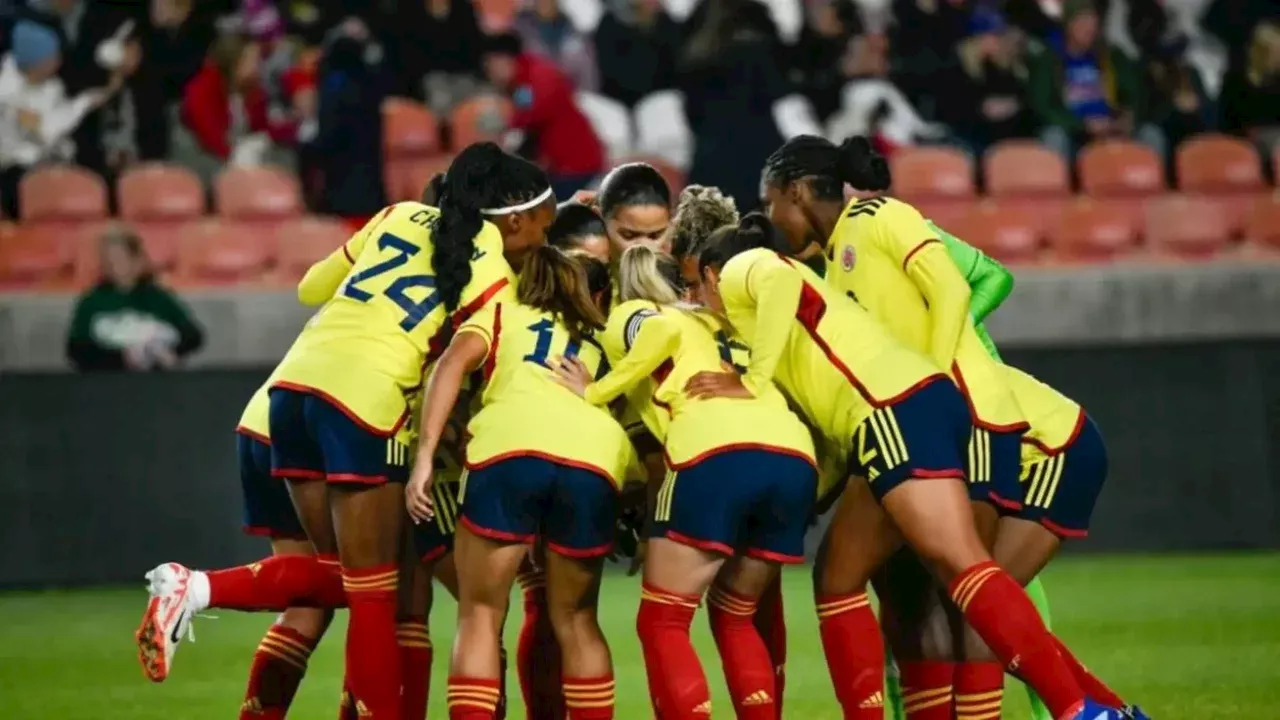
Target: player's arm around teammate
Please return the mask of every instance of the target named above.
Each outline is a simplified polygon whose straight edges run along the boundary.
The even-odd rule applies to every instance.
[[[712,372],[693,379],[688,390],[697,394],[732,396],[775,378],[830,437],[848,437],[854,473],[868,480],[849,484],[838,505],[815,573],[824,647],[846,718],[882,718],[884,646],[866,596],[866,585],[872,574],[905,539],[947,587],[951,597],[1008,668],[1033,686],[1059,718],[1119,718],[1106,708],[1092,704],[1074,676],[1062,647],[1047,631],[1020,586],[993,561],[975,528],[961,469],[969,427],[967,407],[953,384],[922,358],[901,347],[857,305],[829,290],[806,268],[778,256],[771,228],[757,216],[716,234],[703,256],[704,286],[709,299],[721,305],[752,346],[752,366],[745,377]]]
[[[589,405],[557,384],[545,364],[550,352],[578,357],[598,371],[605,359],[592,334],[605,321],[593,295],[603,296],[609,285],[603,266],[594,274],[600,287],[591,287],[583,265],[554,247],[543,247],[530,255],[520,276],[517,302],[499,302],[462,325],[439,361],[427,384],[420,461],[406,490],[406,504],[415,521],[429,520],[434,511],[430,459],[436,451],[447,411],[464,376],[478,370],[484,375],[481,408],[472,420],[454,554],[459,576],[459,625],[451,664],[449,700],[453,718],[492,717],[499,674],[498,640],[511,589],[530,544],[539,539],[546,545],[547,609],[562,655],[564,695],[570,719],[612,717],[613,680],[609,652],[595,614],[603,560],[612,545],[618,486],[630,455],[624,431],[607,411]]]
[[[559,366],[566,383],[600,406],[648,381],[654,384],[651,405],[670,416],[663,441],[669,469],[654,506],[638,628],[657,714],[666,719],[696,718],[710,712],[707,684],[689,637],[689,623],[709,587],[709,615],[738,717],[775,720],[774,666],[752,620],[760,597],[776,578],[781,564],[802,561],[803,539],[817,490],[813,451],[807,428],[788,410],[785,399],[772,386],[758,397],[693,401],[683,393],[683,381],[698,371],[720,369],[722,361],[716,331],[724,329],[719,318],[703,309],[679,302],[683,286],[675,259],[642,245],[625,250],[619,267],[621,304],[611,314],[604,342],[614,368],[605,377],[592,381],[575,362]]]

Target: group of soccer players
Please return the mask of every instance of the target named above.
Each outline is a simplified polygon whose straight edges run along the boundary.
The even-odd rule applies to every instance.
[[[506,655],[500,640],[514,583],[524,590],[524,618],[515,661],[529,718],[612,719],[616,702],[612,658],[596,614],[604,559],[612,553],[635,554],[644,571],[637,622],[654,716],[666,720],[702,719],[712,714],[708,681],[690,639],[690,624],[704,599],[736,717],[763,720],[781,718],[787,644],[778,569],[803,559],[805,533],[821,513],[832,512],[814,567],[814,598],[823,648],[844,718],[880,720],[888,708],[911,720],[999,719],[1005,672],[1022,679],[1038,698],[1037,717],[1057,720],[1145,719],[1091,674],[1049,630],[1027,594],[1064,539],[1084,536],[1108,464],[1100,433],[1077,403],[1000,360],[980,323],[1012,288],[1007,271],[885,194],[889,167],[863,137],[839,144],[803,135],[779,147],[762,170],[764,212],[742,216],[715,188],[687,187],[676,204],[657,170],[636,162],[612,170],[595,195],[558,206],[543,171],[487,142],[469,146],[416,202],[388,206],[302,278],[299,299],[320,309],[246,408],[237,431],[247,531],[271,537],[273,556],[247,566],[204,572],[169,562],[149,572],[150,599],[136,638],[145,674],[163,681],[194,616],[207,608],[281,612],[255,652],[241,720],[284,718],[311,654],[337,608],[348,610],[342,719],[411,720],[425,718],[432,649],[426,623],[434,578],[459,601],[447,692],[450,719],[478,720],[505,716]],[[872,584],[881,600],[878,619],[867,595]]]

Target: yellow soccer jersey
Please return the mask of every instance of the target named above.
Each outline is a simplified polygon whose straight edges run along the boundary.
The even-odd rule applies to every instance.
[[[648,301],[632,300],[613,309],[601,341],[613,369],[588,388],[587,400],[603,406],[625,392],[629,403],[635,404],[650,431],[664,446],[669,467],[681,468],[717,452],[748,448],[764,449],[793,454],[814,462],[812,441],[803,423],[789,410],[785,398],[770,384],[753,399],[694,399],[683,392],[689,378],[702,371],[722,372],[721,350],[713,326],[720,324],[711,316],[699,319],[694,312],[670,307],[660,307]]]
[[[576,356],[598,377],[607,369],[604,351],[592,335],[573,342],[567,329],[550,314],[510,301],[490,304],[461,326],[459,332],[474,332],[485,339],[489,349],[483,368],[484,383],[480,398],[481,408],[468,423],[467,468],[475,469],[509,457],[536,456],[598,472],[619,486],[624,480],[633,451],[626,433],[607,409],[592,405],[557,383],[544,363],[555,355]]]
[[[237,432],[248,435],[262,442],[270,443],[269,420],[269,402],[268,391],[270,386],[269,382],[263,385],[252,395],[241,416],[236,429]]]
[[[998,362],[991,358],[974,330],[969,311],[969,288],[947,251],[920,213],[910,205],[887,197],[851,201],[829,239],[826,281],[864,306],[901,341],[951,374],[968,399],[975,424],[995,432],[1025,429],[1026,422],[1005,381]]]
[[[496,227],[486,222],[475,240],[476,248],[471,259],[472,278],[462,294],[460,307],[451,314],[444,308],[435,288],[430,224],[440,211],[419,203],[409,202],[396,204],[356,233],[338,252],[320,263],[336,264],[339,252],[353,264],[334,296],[304,329],[279,367],[274,385],[314,393],[333,402],[372,431],[387,435],[394,433],[407,418],[407,396],[421,388],[423,366],[444,347],[447,326],[456,327],[489,302],[511,297],[515,278],[503,255],[502,239]]]
[[[1056,454],[1073,441],[1084,423],[1085,415],[1081,406],[1055,389],[1013,366],[1002,365],[1009,386],[1026,416],[1030,426],[1023,439],[1023,457]]]
[[[932,379],[946,377],[922,356],[906,348],[868,314],[867,310],[831,289],[809,268],[763,248],[737,254],[723,267],[719,283],[720,294],[730,321],[751,347],[751,363],[742,381],[753,392],[775,380],[799,407],[813,426],[829,438],[844,442],[853,437],[856,427],[876,408],[896,403]]]

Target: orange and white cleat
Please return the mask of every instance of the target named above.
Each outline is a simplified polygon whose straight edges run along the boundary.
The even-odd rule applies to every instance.
[[[149,592],[150,596],[144,616],[135,636],[142,668],[147,677],[154,682],[162,682],[169,674],[177,648],[185,636],[194,639],[190,622],[197,611],[191,600],[191,586],[194,573],[186,567],[176,563],[169,563],[158,566],[144,575],[149,582]]]

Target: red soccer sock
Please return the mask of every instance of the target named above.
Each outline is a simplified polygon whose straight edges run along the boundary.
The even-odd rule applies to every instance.
[[[615,684],[613,675],[611,674],[595,678],[563,678],[563,694],[568,720],[610,720],[614,717],[615,697]]]
[[[776,720],[774,677],[772,663],[765,644],[753,622],[757,602],[726,590],[713,587],[708,596],[708,614],[712,633],[722,660],[723,669],[737,718],[741,720]]]
[[[239,716],[240,720],[283,720],[306,671],[308,661],[317,641],[283,625],[274,625],[269,629],[255,652],[249,675],[248,685]]]
[[[1128,704],[1081,663],[1059,638],[1054,635],[1053,640],[1061,656],[1071,670],[1073,675],[1088,697],[1104,705],[1117,708],[1125,708]]]
[[[319,556],[301,555],[284,555],[270,557],[248,565],[206,573],[209,583],[209,607],[249,611],[282,611],[290,607],[336,608],[346,606],[341,574],[336,565]]]
[[[1006,668],[1030,685],[1056,718],[1068,717],[1078,709],[1086,695],[1074,677],[1069,666],[1059,653],[1053,637],[1045,627],[1034,606],[1019,585],[992,560],[969,567],[953,579],[949,587],[949,595],[964,614],[970,626],[980,635]]]
[[[546,612],[545,577],[539,570],[519,575],[517,579],[522,588],[524,616],[517,647],[517,668],[528,720],[560,720],[565,717],[564,699],[562,695],[560,672],[560,649]]]
[[[899,667],[904,709],[908,720],[953,720],[953,689],[955,665],[948,661],[920,661],[900,663]]]
[[[448,680],[447,695],[449,720],[491,720],[495,718],[501,692],[499,679],[471,678],[459,676],[451,676]]]
[[[401,667],[397,636],[396,612],[399,568],[393,563],[364,569],[343,568],[343,583],[348,598],[349,616],[345,656],[347,682],[357,716],[364,720],[399,720],[401,707]]]
[[[417,617],[402,621],[397,626],[397,639],[402,675],[401,716],[402,720],[425,720],[429,695],[430,677],[433,649],[425,618]]]
[[[866,593],[862,592],[853,594],[820,596],[816,599],[823,648],[838,700],[842,706],[845,720],[884,720],[884,686],[885,652],[881,630]]]
[[[1004,668],[999,662],[965,662],[956,666],[954,687],[956,716],[956,720],[988,720],[1000,717],[1004,683]]]
[[[754,623],[766,646],[774,669],[775,699],[774,703],[778,718],[782,718],[785,683],[785,671],[787,655],[787,633],[781,581],[780,576],[765,592],[759,602],[754,619]]]
[[[690,639],[690,626],[699,604],[700,597],[666,592],[645,584],[642,589],[642,597],[637,619],[637,631],[640,638],[655,714],[665,720],[685,720],[709,717],[711,703],[707,681]]]

